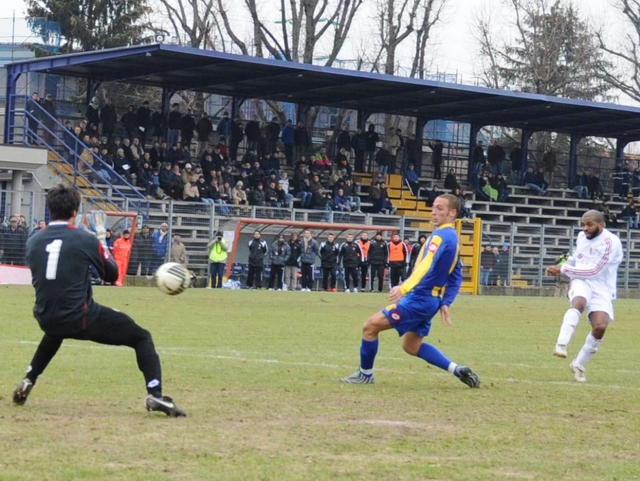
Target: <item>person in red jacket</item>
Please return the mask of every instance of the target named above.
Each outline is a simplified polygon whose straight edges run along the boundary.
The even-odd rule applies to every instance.
[[[119,273],[117,281],[115,283],[116,286],[123,286],[129,260],[132,248],[132,242],[130,236],[130,230],[125,229],[122,236],[113,243],[113,256],[118,268]]]

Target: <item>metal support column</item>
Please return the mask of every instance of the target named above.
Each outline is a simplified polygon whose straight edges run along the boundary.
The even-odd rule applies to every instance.
[[[23,172],[18,170],[13,170],[11,183],[12,197],[11,204],[13,212],[7,213],[10,215],[18,214],[19,215],[21,214],[22,200],[22,192],[23,188],[22,181],[22,176]]]
[[[477,142],[477,136],[483,126],[476,124],[470,124],[470,131],[468,159],[467,179],[472,179],[474,174],[473,156],[473,152]]]
[[[529,142],[534,132],[532,130],[524,129],[523,128],[521,136],[520,146],[522,153],[522,165],[520,175],[520,182],[521,184],[525,174],[528,168],[528,156]]]
[[[372,112],[370,111],[364,111],[358,110],[357,113],[357,128],[360,128],[363,132],[366,131],[366,123],[369,118],[372,114]]]
[[[306,126],[306,122],[308,113],[312,106],[309,104],[303,103],[299,103],[301,104],[297,104],[296,115],[296,126],[298,122],[303,122]]]
[[[232,98],[231,107],[231,118],[232,120],[236,118],[239,115],[240,109],[246,100],[246,98],[242,97],[234,97]]]
[[[416,117],[415,132],[416,148],[414,152],[407,151],[408,159],[415,161],[415,170],[418,176],[421,177],[421,170],[423,158],[423,148],[424,130],[426,126],[430,119],[426,117]],[[403,164],[403,173],[406,166]]]
[[[630,142],[628,139],[623,138],[620,138],[616,139],[616,161],[623,161],[624,159],[624,150],[626,147]]]
[[[100,81],[92,78],[88,79],[87,80],[87,89],[85,105],[89,105],[97,90],[100,87],[101,83]]]
[[[5,116],[4,129],[4,144],[12,144],[14,139],[15,116],[16,102],[15,96],[17,93],[17,83],[21,74],[15,70],[15,67],[9,66],[7,69],[6,94]],[[26,119],[23,120],[26,124]]]
[[[163,88],[162,93],[161,108],[164,115],[167,116],[171,108],[170,103],[171,99],[176,92],[176,90],[171,88]]]
[[[578,145],[580,141],[583,137],[579,135],[572,134],[570,138],[569,161],[569,168],[568,175],[569,183],[577,173],[577,151]]]

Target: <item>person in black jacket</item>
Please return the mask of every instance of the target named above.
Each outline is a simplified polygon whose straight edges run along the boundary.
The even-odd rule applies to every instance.
[[[368,129],[365,134],[366,148],[366,153],[368,158],[369,170],[371,170],[372,163],[375,156],[376,146],[380,139],[378,134],[376,133],[374,124],[370,124]]]
[[[267,139],[268,143],[267,154],[274,154],[277,150],[277,143],[280,136],[281,127],[278,121],[277,117],[273,117],[271,122],[267,126]]]
[[[297,287],[297,275],[300,264],[300,259],[302,252],[302,243],[297,232],[292,232],[288,241],[289,249],[289,257],[285,264],[285,285],[286,290],[296,291]]]
[[[91,284],[90,268],[97,270],[101,278],[107,282],[115,282],[118,277],[118,267],[105,243],[106,230],[104,223],[104,214],[90,217],[95,236],[81,229],[72,228],[81,203],[80,193],[73,186],[59,185],[49,190],[46,201],[49,209],[51,221],[47,228],[32,237],[27,243],[27,262],[30,268],[36,295],[34,316],[45,333],[27,370],[26,376],[18,385],[13,394],[13,404],[23,405],[37,381],[66,339],[86,340],[108,345],[122,345],[134,348],[139,368],[143,374],[147,391],[146,406],[149,411],[159,411],[173,417],[186,416],[185,412],[176,406],[172,399],[162,395],[162,381],[160,360],[149,332],[136,324],[128,315],[101,305],[93,300]]]
[[[194,134],[196,127],[196,123],[192,113],[192,109],[187,109],[187,113],[182,117],[181,122],[181,145],[184,146],[190,147]]]
[[[138,120],[136,115],[134,111],[134,104],[129,104],[127,108],[127,112],[122,116],[121,121],[126,132],[127,136],[130,140],[137,136],[138,126]]]
[[[407,273],[407,277],[411,275],[415,268],[417,261],[419,255],[423,245],[426,241],[426,235],[420,235],[417,242],[413,244],[411,249],[409,265]]]
[[[116,129],[117,119],[117,113],[115,107],[112,102],[112,98],[107,98],[105,104],[100,111],[100,119],[102,123],[102,134],[107,137],[109,144],[113,140],[113,136]]]
[[[267,243],[261,239],[261,233],[258,231],[254,231],[253,238],[249,243],[249,261],[247,283],[247,287],[251,289],[261,289],[262,285],[262,278],[264,266],[264,259],[268,251]]]
[[[201,155],[209,145],[209,138],[213,132],[213,125],[209,117],[208,117],[204,111],[196,126],[196,130],[198,138],[199,154]],[[210,154],[213,152],[211,148],[208,152]]]
[[[258,143],[260,139],[260,126],[258,118],[255,114],[251,120],[246,123],[245,130],[245,134],[247,138],[247,150],[251,150],[254,152],[256,152],[258,148]]]
[[[323,290],[326,291],[337,292],[336,285],[337,281],[336,274],[336,268],[338,263],[339,245],[334,241],[335,237],[333,233],[328,233],[327,240],[321,243],[319,253],[321,261],[322,279]]]
[[[151,112],[149,106],[150,105],[148,101],[145,101],[141,107],[139,107],[136,113],[136,117],[138,122],[137,135],[143,148],[146,146],[147,135],[151,125]]]
[[[441,140],[437,139],[433,142],[428,143],[428,145],[432,150],[432,162],[434,167],[434,171],[433,178],[439,180],[442,178],[441,167],[443,159],[442,155],[444,146]]]
[[[370,267],[370,292],[373,292],[374,282],[377,275],[378,278],[378,292],[382,292],[383,288],[385,267],[387,266],[388,260],[388,246],[382,237],[382,232],[378,231],[373,239],[370,243],[369,248],[368,255]]]
[[[157,105],[154,111],[151,115],[150,121],[150,125],[153,131],[154,142],[161,143],[164,137],[166,125],[166,119],[161,109],[161,105]]]
[[[179,103],[175,103],[172,105],[172,109],[169,113],[167,119],[167,143],[169,148],[178,143],[181,129],[182,129],[182,115],[180,112],[180,107]]]
[[[352,292],[357,292],[358,280],[358,269],[360,265],[363,254],[359,244],[353,240],[353,234],[348,234],[344,243],[340,246],[339,257],[339,263],[341,263],[344,269],[345,292],[350,292],[350,281],[353,280],[353,288]]]

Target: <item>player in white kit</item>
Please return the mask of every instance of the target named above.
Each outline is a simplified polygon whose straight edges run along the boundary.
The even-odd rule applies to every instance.
[[[585,365],[598,350],[609,322],[613,321],[614,316],[612,302],[616,297],[617,271],[623,257],[622,246],[618,237],[606,229],[602,212],[590,210],[582,216],[581,221],[583,228],[577,238],[575,251],[565,264],[547,268],[547,274],[553,276],[564,274],[571,279],[569,291],[571,306],[565,313],[553,355],[563,358],[567,357],[567,347],[585,309],[592,328],[582,348],[570,365],[577,382],[586,382]]]

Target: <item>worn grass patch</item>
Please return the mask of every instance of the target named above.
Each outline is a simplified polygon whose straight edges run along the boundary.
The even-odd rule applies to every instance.
[[[617,301],[616,322],[611,326],[601,350],[588,367],[586,385],[574,384],[567,362],[550,356],[566,303],[558,299],[460,297],[452,310],[455,326],[447,327],[435,321],[430,340],[457,362],[472,365],[482,378],[482,389],[472,391],[451,376],[403,353],[394,332],[382,334],[374,386],[345,386],[336,381],[358,367],[360,328],[367,316],[384,305],[387,297],[371,294],[334,294],[191,290],[176,298],[163,295],[154,289],[97,289],[98,301],[126,312],[153,333],[163,364],[165,391],[190,413],[187,419],[170,419],[144,411],[144,384],[131,350],[74,341],[66,341],[23,407],[12,406],[11,391],[21,378],[42,334],[30,314],[33,296],[31,288],[0,287],[0,405],[0,479],[218,479],[222,480],[427,479],[456,480],[539,479],[640,479],[640,378],[637,366],[638,301]],[[574,354],[582,343],[589,327],[583,320],[569,352]]]

